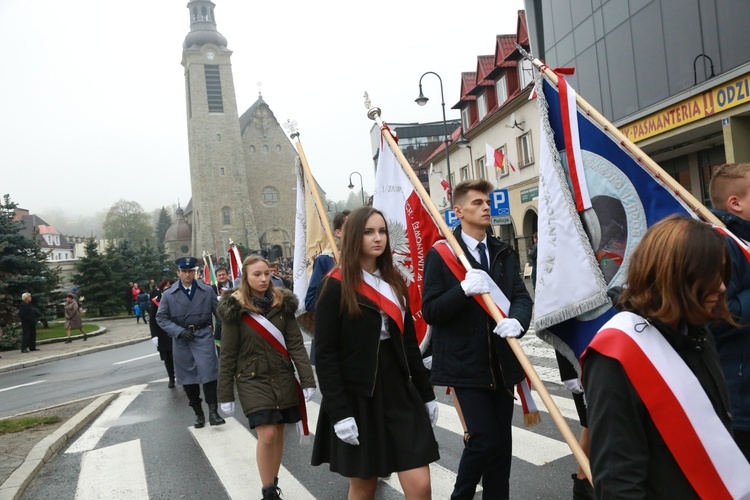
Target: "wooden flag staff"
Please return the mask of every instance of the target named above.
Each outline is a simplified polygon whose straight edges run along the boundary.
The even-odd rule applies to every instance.
[[[367,116],[376,122],[380,128],[381,132],[419,196],[443,235],[464,267],[469,271],[472,267],[465,254],[421,183],[395,141],[388,128],[384,126],[381,116],[381,109],[372,106],[367,93],[365,93],[365,105],[367,109]],[[516,338],[507,338],[508,343],[546,407],[551,417],[589,480],[592,481],[589,461],[567,423],[532,365]],[[498,308],[488,293],[482,295],[482,299],[492,314],[494,320],[498,322],[504,318],[503,314]]]
[[[299,132],[296,127],[296,123],[288,119],[285,128],[289,129],[291,139],[293,140],[301,162],[305,179],[305,186],[309,191],[313,197],[315,208],[326,235],[327,240],[331,247],[336,262],[339,262],[339,250],[328,222],[327,217],[322,217],[321,212],[322,202],[320,198],[316,183],[309,166],[299,136]]]

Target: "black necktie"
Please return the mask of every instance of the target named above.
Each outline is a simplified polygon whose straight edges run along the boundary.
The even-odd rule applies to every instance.
[[[477,246],[477,250],[479,253],[480,261],[479,259],[480,266],[484,271],[489,273],[489,265],[487,256],[486,251],[486,246],[483,242],[479,242]]]

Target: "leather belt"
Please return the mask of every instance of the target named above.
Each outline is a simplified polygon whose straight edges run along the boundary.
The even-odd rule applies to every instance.
[[[212,326],[212,325],[211,321],[206,323],[195,325],[186,325],[185,328],[194,331],[200,330],[207,327]]]

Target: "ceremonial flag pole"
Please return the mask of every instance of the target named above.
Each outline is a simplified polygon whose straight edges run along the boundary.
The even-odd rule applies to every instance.
[[[368,118],[375,121],[380,128],[381,132],[422,201],[461,263],[468,272],[472,267],[465,254],[424,188],[387,128],[380,117],[381,109],[372,106],[368,94],[365,92],[365,104]],[[577,439],[571,430],[519,343],[516,338],[505,338],[546,407],[552,419],[555,423],[579,464],[588,478],[592,478],[588,458],[580,446]],[[504,318],[503,314],[492,299],[489,294],[483,294],[482,298],[486,306],[492,314],[494,320],[498,322]]]
[[[321,221],[327,221],[327,217],[320,214],[325,214],[325,210],[321,211],[323,205],[318,192],[317,185],[311,171],[299,137],[299,133],[296,128],[296,124],[288,123],[288,127],[290,130],[290,138],[294,141],[300,160],[302,166],[305,179],[305,184],[313,198],[316,210]],[[327,222],[322,224],[329,244],[330,244],[336,262],[339,262],[339,251],[329,224]]]

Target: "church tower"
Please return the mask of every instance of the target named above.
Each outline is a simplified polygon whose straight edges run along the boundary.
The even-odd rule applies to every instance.
[[[230,239],[251,248],[259,248],[259,235],[252,207],[244,155],[231,64],[232,51],[228,50],[226,38],[217,31],[214,13],[215,4],[209,0],[190,0],[187,6],[190,14],[190,31],[184,39],[182,62],[185,78],[190,169],[192,197],[192,251],[199,259],[203,251],[223,254]]]

